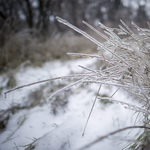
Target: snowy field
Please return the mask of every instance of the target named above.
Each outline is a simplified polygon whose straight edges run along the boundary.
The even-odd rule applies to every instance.
[[[91,108],[99,87],[97,84],[85,85],[81,85],[73,87],[68,91],[63,92],[68,93],[67,96],[61,95],[58,98],[63,101],[63,98],[68,99],[63,108],[58,106],[52,111],[52,104],[47,99],[52,93],[61,88],[59,84],[63,84],[63,82],[67,84],[74,81],[67,81],[63,80],[59,81],[39,84],[19,89],[8,94],[6,100],[3,93],[7,91],[6,87],[3,89],[0,98],[0,110],[4,110],[9,108],[13,105],[27,106],[30,102],[29,95],[35,91],[44,89],[45,94],[45,98],[41,97],[46,101],[40,105],[36,105],[31,108],[20,109],[10,116],[6,129],[0,133],[0,150],[23,150],[30,146],[35,150],[77,150],[96,139],[99,137],[121,128],[128,126],[134,125],[134,122],[137,115],[133,111],[126,109],[120,104],[111,103],[103,104],[98,98],[97,100],[85,132],[84,137],[82,137],[83,130]],[[16,72],[15,77],[17,82],[17,86],[19,86],[46,79],[82,72],[84,70],[77,66],[79,65],[93,67],[96,63],[96,59],[87,59],[80,59],[62,62],[60,61],[47,62],[41,67],[35,67],[37,68],[29,67],[21,68]],[[121,132],[87,148],[89,150],[119,150],[126,147],[128,142],[127,140],[133,138],[137,130],[134,129]],[[119,91],[114,95],[114,99],[132,103],[131,99],[124,91]],[[116,89],[115,87],[103,86],[100,91],[100,95],[104,95],[111,96]],[[0,83],[1,87],[5,87],[7,80],[4,75],[0,77]],[[52,86],[58,87],[54,91],[48,92]],[[32,146],[29,144],[33,142]],[[57,112],[56,115],[53,111]]]

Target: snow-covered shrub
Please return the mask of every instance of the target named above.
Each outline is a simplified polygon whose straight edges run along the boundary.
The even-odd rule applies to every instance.
[[[96,99],[100,99],[107,100],[118,103],[122,104],[125,108],[130,109],[140,114],[137,118],[136,123],[141,119],[144,125],[135,125],[118,130],[99,138],[91,143],[90,143],[83,148],[88,147],[112,135],[125,130],[130,129],[138,128],[138,129],[142,128],[143,132],[140,136],[135,139],[133,143],[129,144],[128,148],[133,149],[150,149],[150,122],[149,118],[150,110],[150,64],[150,29],[145,29],[138,27],[133,21],[132,23],[138,31],[139,32],[135,33],[121,20],[122,25],[119,25],[119,28],[111,28],[107,27],[101,23],[98,25],[104,30],[104,34],[100,32],[86,22],[82,22],[106,40],[108,42],[102,43],[100,42],[85,32],[74,26],[65,20],[58,17],[57,18],[58,21],[68,26],[74,30],[81,34],[93,42],[98,46],[98,54],[96,55],[77,53],[67,53],[68,55],[80,57],[85,57],[96,58],[97,60],[104,61],[105,66],[101,66],[99,70],[95,70],[81,66],[79,66],[88,72],[81,74],[77,74],[68,76],[64,76],[46,80],[41,81],[30,84],[17,87],[5,93],[6,94],[17,89],[32,85],[55,80],[62,79],[72,79],[76,81],[59,90],[52,94],[48,99],[50,99],[57,94],[66,90],[70,88],[75,85],[82,84],[87,84],[94,83],[100,85],[98,92],[100,91],[101,85],[109,85],[114,86],[118,88],[111,97],[104,97],[96,96],[91,112],[93,108],[96,100]],[[119,100],[112,99],[114,95],[119,89],[123,89],[129,93],[138,102],[138,106]]]
[[[134,149],[146,149],[150,148],[150,130],[149,126],[150,104],[150,48],[150,30],[141,28],[137,26],[134,22],[132,22],[133,26],[137,29],[138,33],[135,33],[121,20],[122,25],[119,25],[119,28],[111,28],[107,27],[101,23],[99,23],[100,27],[104,30],[104,34],[100,32],[86,22],[82,22],[95,32],[105,39],[108,42],[102,43],[100,42],[85,32],[79,29],[61,18],[57,17],[58,21],[68,26],[74,30],[81,34],[93,42],[98,45],[98,55],[93,55],[77,53],[68,53],[68,55],[76,56],[81,57],[86,57],[97,58],[98,60],[102,60],[106,63],[105,67],[102,67],[98,70],[92,70],[88,68],[83,68],[89,71],[89,73],[81,75],[79,80],[74,84],[83,83],[93,83],[101,85],[110,85],[118,87],[117,91],[121,88],[125,89],[139,104],[140,102],[140,107],[124,102],[120,100],[114,100],[113,97],[96,97],[99,99],[109,100],[124,105],[125,108],[130,109],[143,115],[142,117],[143,121],[143,126],[134,126],[125,128],[111,133],[113,134],[131,128],[143,128],[144,130],[142,134],[135,141],[133,145],[129,145],[129,148]],[[103,138],[100,138],[95,141],[89,144],[88,146],[97,142],[103,139]],[[108,134],[105,138],[112,134]]]

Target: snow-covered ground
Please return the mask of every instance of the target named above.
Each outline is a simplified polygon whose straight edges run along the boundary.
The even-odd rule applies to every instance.
[[[11,116],[9,120],[5,131],[0,134],[0,150],[8,150],[17,149],[22,150],[28,147],[30,143],[34,142],[31,149],[38,150],[76,150],[91,142],[97,138],[115,130],[128,126],[133,125],[135,120],[136,116],[133,111],[126,109],[121,105],[113,104],[104,104],[97,100],[91,116],[86,129],[84,137],[82,137],[83,130],[95,97],[99,87],[100,86],[93,84],[90,85],[76,86],[72,88],[71,93],[68,97],[68,103],[64,112],[60,108],[57,110],[58,114],[54,115],[51,111],[51,103],[46,103],[40,106],[36,106],[32,108],[20,110]],[[21,68],[15,75],[16,81],[18,86],[54,77],[68,75],[74,73],[78,73],[83,70],[77,66],[80,65],[93,67],[97,61],[95,59],[91,59],[83,58],[85,59],[80,59],[63,62],[59,61],[49,62],[45,63],[42,67],[37,67],[35,68],[31,67]],[[136,130],[134,128],[133,130],[127,131],[117,134],[102,141],[88,148],[88,150],[120,150],[126,146],[126,141],[122,139],[129,139],[134,135]],[[0,110],[4,110],[11,107],[12,103],[18,104],[22,104],[26,101],[29,94],[30,93],[38,89],[46,83],[42,83],[16,90],[12,92],[7,94],[7,99],[4,99],[4,95],[0,95]],[[126,102],[130,102],[130,98],[122,92],[124,91],[119,91],[114,95],[114,99],[121,100]],[[101,95],[110,95],[116,90],[115,87],[103,86],[100,92]],[[1,86],[5,85],[7,81],[4,79],[4,74],[0,79]],[[3,89],[2,94],[7,90],[8,89]],[[49,93],[48,96],[53,93]]]

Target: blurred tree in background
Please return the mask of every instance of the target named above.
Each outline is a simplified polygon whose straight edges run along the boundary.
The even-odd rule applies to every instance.
[[[31,56],[30,50],[39,48],[40,46],[37,47],[37,43],[40,44],[39,41],[34,40],[41,39],[46,39],[55,37],[59,34],[63,35],[68,29],[67,27],[61,24],[56,21],[55,17],[58,16],[66,20],[76,26],[86,31],[85,25],[81,24],[83,19],[98,29],[98,23],[99,21],[103,23],[107,26],[111,26],[115,27],[119,24],[121,19],[125,22],[130,26],[130,21],[134,21],[138,25],[145,28],[150,17],[150,2],[147,0],[0,0],[0,70],[4,66],[9,66],[14,56],[14,60],[25,58],[19,62],[21,62],[27,59]],[[33,49],[33,41],[35,41],[35,47]],[[43,50],[41,45],[41,50]],[[39,53],[33,52],[37,54]]]
[[[4,32],[7,32],[8,35],[12,32],[17,32],[25,28],[34,28],[41,32],[43,35],[48,36],[54,35],[54,32],[62,32],[66,30],[66,27],[62,26],[58,24],[55,18],[57,15],[67,20],[73,24],[78,27],[83,28],[82,21],[83,20],[90,22],[92,25],[96,21],[100,21],[104,23],[117,24],[120,18],[125,21],[131,19],[137,23],[141,24],[145,26],[145,22],[149,20],[149,16],[148,7],[146,11],[147,0],[91,0],[0,0],[0,19],[1,41],[1,46],[3,45],[4,39],[2,39]]]

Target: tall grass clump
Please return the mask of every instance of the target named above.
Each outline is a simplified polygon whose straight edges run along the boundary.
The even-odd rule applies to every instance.
[[[150,117],[149,119],[150,113],[150,29],[144,29],[137,26],[133,21],[132,24],[137,30],[135,34],[121,19],[121,25],[119,25],[119,28],[111,28],[107,27],[101,23],[99,23],[100,27],[105,31],[103,33],[99,31],[87,23],[88,22],[83,21],[84,24],[90,28],[100,36],[106,40],[106,42],[102,43],[93,37],[66,21],[58,17],[57,16],[57,20],[81,34],[90,40],[98,46],[98,53],[97,55],[78,53],[67,53],[68,55],[80,57],[86,57],[95,58],[100,61],[104,61],[105,67],[101,67],[99,70],[95,70],[81,66],[79,66],[88,71],[82,74],[77,74],[69,76],[59,77],[38,82],[27,85],[24,85],[20,87],[17,87],[5,93],[6,94],[17,89],[22,88],[26,86],[30,86],[30,85],[53,80],[64,79],[68,79],[72,78],[76,81],[57,91],[48,98],[51,99],[55,95],[66,90],[75,85],[80,84],[87,84],[94,83],[100,85],[109,85],[114,86],[118,88],[116,92],[120,89],[123,89],[129,93],[139,104],[139,106],[134,105],[120,100],[116,100],[111,97],[103,97],[97,96],[95,100],[98,99],[103,99],[122,104],[125,108],[130,109],[140,114],[140,118],[137,118],[143,121],[143,125],[135,126],[135,125],[118,130],[101,137],[85,146],[83,149],[92,145],[112,135],[125,130],[130,129],[138,128],[143,130],[143,133],[133,141],[134,142],[127,147],[130,149],[134,149],[138,150],[145,149],[150,149]],[[141,118],[142,114],[142,120]]]

